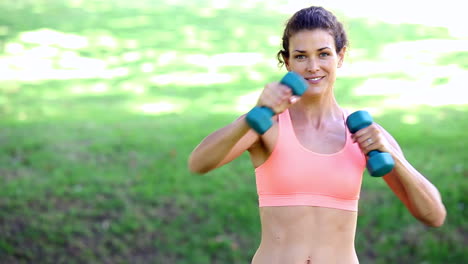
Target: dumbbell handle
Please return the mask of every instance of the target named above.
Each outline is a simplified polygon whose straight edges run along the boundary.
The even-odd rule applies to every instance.
[[[392,156],[388,153],[377,150],[372,150],[367,154],[369,158],[367,162],[367,168],[371,176],[378,177],[383,176],[392,170],[395,164]],[[355,134],[354,133],[372,124],[373,122],[371,115],[366,111],[361,110],[353,113],[347,117],[346,123],[351,133]]]
[[[273,123],[271,119],[275,114],[273,110],[268,107],[264,106],[257,106],[247,113],[246,118],[247,122],[251,128],[259,134],[263,134],[271,127]],[[286,85],[291,89],[293,94],[299,96],[303,94],[307,88],[308,84],[303,77],[298,74],[294,72],[289,72],[281,79],[280,83]]]

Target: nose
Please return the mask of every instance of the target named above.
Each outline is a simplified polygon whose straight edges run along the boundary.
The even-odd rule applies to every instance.
[[[315,58],[309,58],[307,64],[307,68],[305,69],[309,72],[315,72],[319,71],[319,64],[316,60]]]

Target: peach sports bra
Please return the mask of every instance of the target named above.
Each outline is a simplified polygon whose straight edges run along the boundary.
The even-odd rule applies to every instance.
[[[257,190],[260,207],[273,206],[312,206],[332,208],[351,211],[357,211],[363,173],[365,169],[366,160],[357,143],[353,143],[350,132],[346,128],[346,141],[344,147],[339,151],[333,154],[322,154],[313,152],[303,147],[296,137],[288,110],[279,115],[278,124],[278,138],[273,151],[268,159],[255,170]],[[343,113],[344,123],[345,117]]]

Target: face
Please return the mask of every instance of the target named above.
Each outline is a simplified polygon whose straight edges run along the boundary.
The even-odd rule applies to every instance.
[[[307,30],[299,31],[290,38],[289,43],[289,58],[285,58],[285,63],[288,71],[294,71],[303,76],[309,84],[309,88],[304,95],[319,95],[332,91],[336,78],[336,74],[337,68],[341,67],[343,61],[345,50],[345,46],[338,54],[336,51],[334,39],[332,35],[326,31],[321,29]]]

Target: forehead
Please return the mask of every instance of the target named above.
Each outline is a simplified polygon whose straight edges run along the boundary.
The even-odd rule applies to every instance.
[[[316,29],[312,30],[303,30],[298,32],[291,36],[289,41],[290,46],[289,47],[290,51],[295,50],[314,50],[319,49],[324,47],[328,47],[335,50],[335,42],[333,37],[328,31],[321,29]]]

